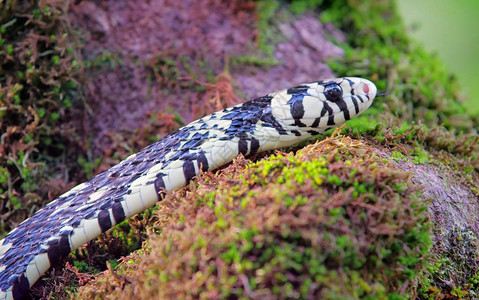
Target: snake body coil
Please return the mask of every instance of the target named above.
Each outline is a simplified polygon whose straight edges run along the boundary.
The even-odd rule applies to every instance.
[[[246,155],[292,145],[343,123],[368,108],[376,95],[376,87],[372,82],[361,78],[348,77],[309,83],[267,95],[212,114],[191,123],[131,156],[112,168],[75,187],[47,205],[21,224],[0,241],[0,299],[20,299],[26,297],[29,289],[53,264],[73,250],[98,236],[116,224],[154,205],[160,199],[162,193],[182,187],[201,170],[205,171],[217,168],[233,160],[239,153]]]

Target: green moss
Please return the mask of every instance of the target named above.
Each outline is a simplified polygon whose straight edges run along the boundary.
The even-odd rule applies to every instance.
[[[81,65],[73,57],[74,50],[67,42],[69,38],[69,28],[62,16],[64,7],[62,3],[40,2],[34,1],[27,5],[17,6],[15,2],[8,1],[12,6],[7,3],[0,16],[0,101],[0,132],[2,132],[2,147],[0,147],[0,177],[7,179],[0,182],[0,198],[2,202],[1,213],[10,216],[0,221],[0,235],[27,217],[37,207],[49,201],[57,193],[50,187],[66,185],[66,179],[59,178],[57,174],[66,174],[66,178],[82,178],[83,174],[73,166],[82,149],[75,144],[79,142],[78,133],[71,129],[65,130],[59,125],[71,120],[72,114],[81,109],[83,104],[79,99],[76,82],[80,79]]]
[[[274,36],[274,31],[272,31],[272,26],[270,26],[271,20],[276,16],[277,10],[280,6],[279,2],[274,0],[265,0],[263,1],[258,1],[257,14],[258,12],[258,21],[257,26],[259,31],[258,44],[258,48],[268,55],[269,58],[273,58],[273,53],[274,49],[272,41],[277,40]]]
[[[393,151],[391,154],[391,158],[395,160],[397,162],[402,162],[406,161],[406,157],[399,151]]]
[[[432,161],[431,155],[430,154],[419,147],[415,147],[413,152],[411,154],[413,157],[413,163],[416,164],[423,164],[428,163]]]
[[[395,150],[392,152],[390,157],[394,160],[399,163],[406,162],[411,162],[417,165],[418,164],[423,164],[428,163],[432,161],[431,155],[419,146],[416,146],[413,150],[405,155],[400,151]]]
[[[93,161],[91,161],[86,158],[82,156],[79,156],[77,161],[78,165],[82,167],[85,174],[87,178],[91,178],[93,175],[94,170],[99,166],[101,162],[101,158],[97,158]]]
[[[85,273],[86,272],[90,272],[94,274],[99,273],[99,270],[97,269],[92,268],[86,263],[82,261],[74,261],[74,267],[77,268],[78,271],[81,272]]]
[[[435,255],[428,258],[426,264],[427,271],[421,277],[418,288],[418,297],[426,299],[434,299],[443,298],[450,295],[460,299],[467,299],[477,297],[478,284],[477,269],[479,265],[479,243],[477,238],[471,228],[456,228],[450,232],[440,241],[434,247],[436,248]]]
[[[85,68],[91,69],[94,68],[104,68],[105,66],[112,70],[116,68],[118,66],[123,66],[124,64],[123,60],[118,53],[114,53],[106,51],[100,51],[95,57],[90,60],[83,61]]]
[[[322,22],[333,23],[347,34],[347,41],[340,45],[345,51],[346,57],[331,61],[330,66],[338,76],[362,76],[372,79],[377,85],[379,91],[388,93],[388,97],[376,99],[374,106],[364,115],[348,122],[356,135],[367,134],[385,126],[394,128],[411,122],[422,123],[433,127],[440,123],[447,129],[458,131],[469,132],[478,126],[478,117],[471,115],[462,101],[457,80],[447,72],[440,61],[436,57],[425,52],[419,44],[408,37],[402,21],[398,14],[394,1],[349,1],[293,0],[291,1],[259,1],[259,16],[263,26],[259,26],[260,32],[267,36],[267,32],[272,30],[267,24],[277,17],[280,6],[284,3],[288,9],[296,14],[317,10],[321,12],[320,18]],[[383,140],[383,136],[377,136],[378,140]],[[416,162],[425,161],[423,157]]]
[[[477,123],[477,118],[470,115],[467,108],[462,102],[459,94],[460,90],[456,79],[451,76],[445,69],[443,65],[435,56],[427,54],[421,46],[407,36],[403,23],[398,14],[394,1],[369,1],[363,2],[336,1],[319,5],[322,10],[321,20],[325,22],[332,22],[347,33],[348,39],[346,43],[341,45],[346,51],[346,59],[331,62],[330,66],[339,76],[347,76],[356,75],[369,77],[377,83],[379,91],[387,91],[389,95],[381,103],[385,110],[398,118],[399,122],[422,122],[429,125],[441,123],[448,129],[470,131]]]
[[[250,164],[245,170],[234,165],[212,181],[200,179],[199,188],[172,207],[171,219],[161,223],[162,235],[149,241],[148,256],[136,256],[138,260],[115,270],[115,276],[133,278],[132,286],[121,288],[108,280],[98,281],[80,291],[80,297],[101,297],[106,290],[129,294],[133,289],[143,297],[183,297],[204,298],[214,294],[224,297],[280,296],[300,298],[321,297],[330,299],[347,297],[406,298],[408,294],[398,293],[399,287],[407,286],[417,277],[422,266],[422,259],[430,249],[429,224],[425,221],[424,210],[404,183],[407,175],[394,169],[383,160],[376,160],[375,155],[367,151],[367,146],[347,138],[338,138],[324,141],[292,154],[276,154],[265,160]]]
[[[145,299],[160,295],[191,297],[260,297],[270,295],[294,298],[308,298],[319,295],[325,298],[359,297],[401,299],[412,295],[412,283],[419,280],[421,297],[440,296],[445,288],[436,284],[447,277],[441,270],[450,265],[464,269],[464,257],[445,255],[422,266],[431,244],[429,226],[424,217],[425,210],[407,184],[408,177],[383,159],[369,154],[366,145],[341,138],[341,143],[329,140],[328,148],[301,151],[296,154],[278,154],[249,166],[220,179],[203,182],[184,201],[165,208],[160,223],[153,231],[162,234],[123,263],[119,263],[110,256],[101,258],[101,265],[110,260],[115,274],[93,284],[81,292],[86,299],[93,295],[103,298],[113,290],[133,293],[128,281],[140,289]],[[440,62],[409,39],[391,1],[327,1],[315,0],[279,1],[258,1],[259,54],[232,58],[231,63],[267,67],[276,63],[273,57],[274,45],[280,38],[272,25],[283,17],[279,8],[283,5],[296,14],[319,8],[322,22],[331,22],[347,33],[344,59],[329,62],[331,67],[339,76],[365,76],[376,82],[379,90],[389,92],[387,98],[378,98],[368,112],[350,121],[343,132],[356,137],[369,137],[391,149],[401,144],[401,151],[393,151],[391,157],[398,162],[434,163],[437,157],[463,168],[470,177],[477,175],[477,136],[459,135],[452,130],[471,132],[478,124],[477,119],[469,114],[459,98],[457,82],[445,72]],[[0,101],[26,108],[29,100],[24,96],[32,91],[39,100],[46,95],[35,94],[45,70],[38,67],[37,62],[51,71],[65,65],[67,71],[44,89],[54,97],[56,107],[35,103],[32,119],[37,116],[44,126],[52,129],[61,121],[66,111],[77,104],[75,94],[76,82],[70,73],[82,67],[75,59],[66,64],[73,49],[57,52],[62,32],[41,32],[50,41],[41,50],[45,55],[35,61],[21,62],[15,73],[5,75],[2,80],[14,78],[6,90],[0,90]],[[181,58],[177,61],[157,57],[144,63],[151,71],[148,81],[161,80],[166,92],[173,86],[206,91],[206,84],[177,80],[184,69],[193,80],[205,73],[210,84],[215,79],[205,63]],[[86,259],[98,252],[125,255],[139,247],[145,235],[137,235],[143,226],[137,219],[120,225],[86,250],[75,252],[71,257]],[[17,151],[0,168],[0,191],[4,198],[13,178],[19,185],[15,189],[24,192],[34,191],[39,168],[28,163],[28,151]],[[7,68],[19,53],[15,40],[26,27],[26,18],[9,19],[0,28],[0,49],[7,58]],[[63,152],[66,147],[59,136],[24,130],[19,137],[24,144],[40,145],[41,158],[51,163],[57,160],[45,154],[53,150]],[[477,287],[477,276],[468,269],[464,274],[465,280],[446,291],[457,297],[466,296]],[[123,59],[112,53],[101,53],[95,60],[85,63],[88,68],[115,68],[123,64]],[[41,20],[55,16],[59,8],[44,6],[32,10],[30,18]],[[85,173],[91,175],[96,162],[74,156]],[[21,207],[23,199],[12,196],[9,206],[15,208]],[[28,48],[23,55],[30,60],[33,54]],[[436,155],[442,151],[452,153],[454,157]],[[0,119],[12,116],[1,110]],[[148,252],[152,252],[150,259],[143,256]],[[437,127],[438,122],[450,131]],[[77,268],[87,270],[81,263]]]
[[[241,64],[248,64],[258,66],[275,66],[279,64],[279,60],[278,62],[274,57],[263,58],[259,58],[251,56],[235,56],[230,59],[232,64],[234,65]]]

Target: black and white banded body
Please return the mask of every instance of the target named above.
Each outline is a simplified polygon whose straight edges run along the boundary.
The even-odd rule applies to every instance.
[[[217,168],[233,160],[239,153],[246,155],[292,145],[341,124],[364,111],[371,105],[376,93],[376,86],[366,79],[350,77],[314,82],[279,91],[220,111],[193,122],[129,157],[117,165],[68,191],[23,222],[0,242],[0,299],[20,299],[28,295],[28,290],[53,264],[73,250],[93,239],[116,224],[152,206],[161,199],[164,192],[182,187],[199,172]]]

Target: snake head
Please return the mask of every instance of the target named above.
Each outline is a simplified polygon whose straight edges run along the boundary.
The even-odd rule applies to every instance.
[[[324,80],[301,85],[296,87],[278,92],[273,99],[272,105],[274,117],[281,122],[288,129],[299,134],[308,133],[312,135],[340,125],[369,108],[377,94],[377,89],[374,83],[364,78],[352,77],[344,77]]]

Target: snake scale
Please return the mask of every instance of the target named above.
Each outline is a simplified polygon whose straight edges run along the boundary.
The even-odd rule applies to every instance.
[[[0,299],[22,299],[28,296],[29,288],[55,263],[70,252],[98,236],[116,224],[152,206],[163,197],[164,193],[184,186],[200,171],[212,170],[232,161],[239,154],[247,155],[292,145],[339,125],[367,109],[376,97],[376,87],[370,80],[354,77],[345,77],[312,82],[266,95],[212,114],[191,123],[127,158],[115,166],[68,191],[23,222],[0,242]]]

